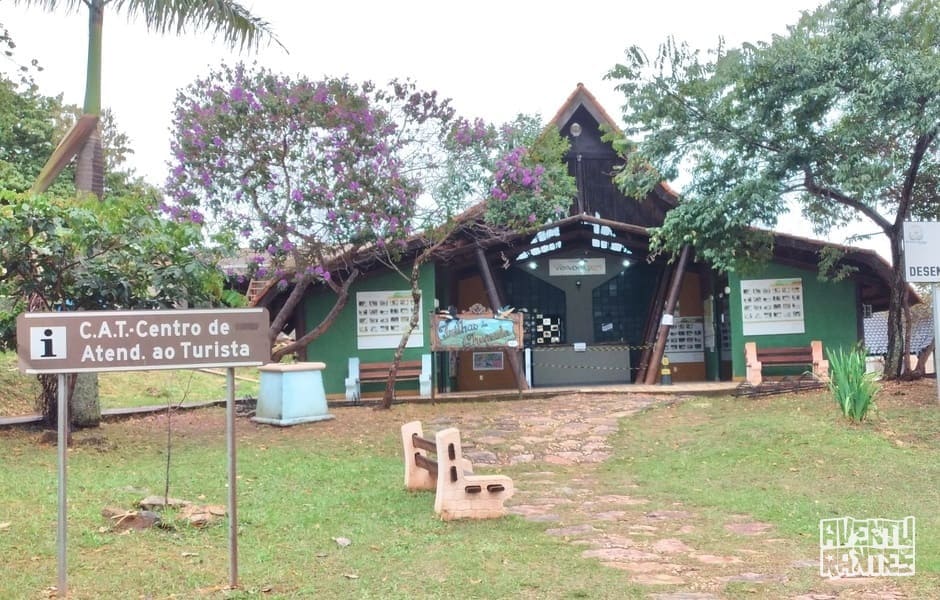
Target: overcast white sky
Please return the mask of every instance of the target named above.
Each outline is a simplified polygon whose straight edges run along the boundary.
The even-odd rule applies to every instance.
[[[223,61],[254,60],[280,72],[313,76],[348,74],[354,80],[412,77],[421,86],[451,98],[460,114],[500,123],[520,113],[538,113],[548,120],[579,82],[583,82],[615,119],[619,116],[622,97],[602,76],[623,57],[624,48],[636,43],[651,53],[670,35],[701,49],[714,48],[722,35],[730,45],[768,39],[799,19],[800,12],[818,7],[819,0],[775,0],[767,3],[750,0],[639,0],[560,2],[553,0],[478,0],[472,3],[423,0],[312,2],[284,0],[248,1],[243,4],[269,22],[288,52],[272,45],[255,54],[240,55],[203,35],[158,36],[118,14],[106,12],[104,31],[103,104],[114,111],[119,127],[130,136],[135,153],[131,163],[150,183],[163,184],[169,152],[170,118],[175,92]],[[0,0],[0,18],[18,45],[16,58],[22,63],[36,57],[46,70],[36,78],[47,95],[63,93],[68,103],[83,103],[88,14],[53,14],[12,5],[11,0]],[[794,224],[792,232],[808,235],[807,230]]]

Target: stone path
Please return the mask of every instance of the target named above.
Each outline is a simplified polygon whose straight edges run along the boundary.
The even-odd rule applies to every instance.
[[[625,572],[631,581],[649,588],[649,598],[656,600],[719,600],[730,586],[752,598],[790,597],[794,600],[830,600],[854,598],[873,600],[898,600],[907,598],[888,582],[856,579],[833,582],[819,577],[816,556],[797,557],[781,565],[778,557],[785,556],[793,541],[774,537],[773,525],[755,521],[747,515],[733,515],[716,535],[709,537],[708,519],[681,505],[655,506],[635,484],[614,494],[599,495],[597,466],[611,456],[610,436],[618,430],[619,420],[659,403],[675,401],[671,398],[617,393],[619,394],[558,396],[550,401],[508,403],[505,409],[486,414],[437,419],[427,424],[430,429],[452,426],[460,427],[465,456],[475,464],[531,465],[531,470],[514,473],[516,492],[509,504],[509,511],[528,520],[546,524],[546,533],[583,548],[582,557]],[[805,594],[782,596],[774,585],[806,580]]]

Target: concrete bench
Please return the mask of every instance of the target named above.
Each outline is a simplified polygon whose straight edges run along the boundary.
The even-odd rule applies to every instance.
[[[393,362],[373,362],[369,363],[361,362],[358,357],[350,357],[348,361],[348,375],[345,381],[346,401],[357,403],[361,400],[361,383],[385,383],[388,379]],[[395,382],[404,381],[418,381],[418,392],[420,397],[428,399],[431,395],[431,354],[424,354],[420,360],[400,361],[395,377]]]
[[[788,366],[810,366],[814,376],[823,381],[828,381],[829,364],[823,355],[822,342],[814,339],[809,346],[758,348],[755,342],[749,342],[745,344],[746,370],[746,381],[752,385],[761,385],[763,378],[762,370],[765,365]]]
[[[403,425],[401,429],[405,464],[405,487],[410,490],[436,490],[434,510],[443,520],[496,518],[505,515],[504,501],[513,495],[514,489],[511,478],[501,475],[473,475],[471,462],[463,457],[459,431],[454,427],[437,432],[433,441],[423,436],[421,422],[415,421]]]

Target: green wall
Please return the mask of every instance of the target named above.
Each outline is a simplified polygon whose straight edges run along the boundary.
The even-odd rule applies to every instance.
[[[348,367],[348,358],[358,356],[362,362],[387,362],[393,359],[395,348],[358,350],[357,346],[356,293],[364,291],[383,291],[410,290],[410,283],[399,274],[382,269],[362,277],[351,287],[349,301],[330,328],[316,340],[307,347],[306,360],[326,363],[322,376],[326,394],[344,394]],[[422,354],[430,353],[430,311],[434,309],[434,264],[422,266],[419,282],[423,298],[421,319],[424,341],[423,347],[405,348],[403,360],[419,360]],[[308,293],[303,302],[307,329],[317,326],[335,303],[335,295],[321,286],[316,286],[316,293]],[[385,384],[363,384],[362,389],[363,394],[382,390]],[[399,388],[405,390],[416,390],[418,384],[415,380],[399,383]],[[411,265],[401,265],[402,272],[410,273]]]
[[[822,340],[824,352],[840,347],[848,349],[858,342],[858,312],[860,308],[857,301],[856,285],[851,279],[838,282],[819,281],[817,272],[771,263],[761,273],[742,277],[734,273],[729,273],[732,347],[733,376],[743,378],[746,372],[744,344],[753,341],[760,347],[798,346],[808,346],[812,340]],[[798,278],[802,278],[803,294],[804,333],[748,336],[743,336],[743,322],[741,288],[741,279]],[[779,366],[778,370],[768,369],[771,374],[788,372]]]

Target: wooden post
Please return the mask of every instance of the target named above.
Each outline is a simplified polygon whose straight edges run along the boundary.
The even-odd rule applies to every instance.
[[[664,308],[663,315],[672,315],[675,309],[681,289],[681,282],[691,250],[690,245],[684,245],[680,254],[677,265],[674,271],[668,297]],[[649,361],[649,367],[657,365],[661,362],[671,324],[663,323],[661,318],[658,334]],[[647,368],[646,375],[644,383],[648,385],[655,383],[655,378],[658,370],[654,368]]]
[[[490,304],[494,313],[499,310],[502,306],[491,270],[483,249],[478,246],[476,252],[479,267]],[[518,389],[521,391],[528,388],[528,384],[524,376],[521,371],[521,364],[519,358],[519,351],[522,349],[507,349],[506,355],[511,367]]]
[[[664,269],[657,283],[655,294],[647,312],[646,324],[642,341],[643,346],[638,366],[638,370],[635,381],[639,383],[645,382],[647,372],[650,367],[650,358],[656,339],[662,308],[665,304],[668,288],[668,283],[676,266],[667,264]]]

